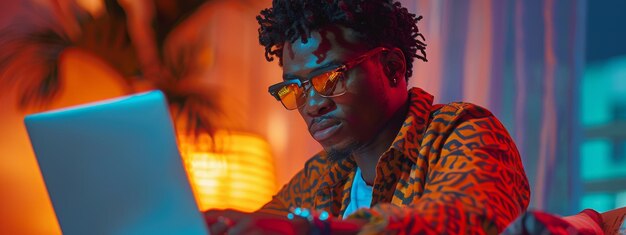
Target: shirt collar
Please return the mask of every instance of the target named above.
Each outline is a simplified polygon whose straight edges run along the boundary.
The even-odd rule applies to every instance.
[[[392,143],[390,148],[388,151],[394,150],[409,158],[413,162],[417,161],[418,150],[423,136],[423,133],[429,121],[433,100],[433,96],[421,89],[416,87],[409,89],[409,109],[404,122],[398,134]]]

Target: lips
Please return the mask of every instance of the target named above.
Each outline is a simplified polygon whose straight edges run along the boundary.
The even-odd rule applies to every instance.
[[[310,133],[312,134],[313,138],[319,142],[320,142],[329,138],[333,136],[339,130],[341,126],[341,122],[335,119],[323,119],[321,120],[314,120],[312,125],[309,128]]]

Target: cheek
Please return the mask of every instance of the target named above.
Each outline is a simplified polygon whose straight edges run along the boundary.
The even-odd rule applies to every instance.
[[[359,105],[347,106],[341,107],[343,111],[345,123],[345,128],[344,130],[346,135],[361,142],[366,142],[372,138],[380,128],[383,121],[383,117],[380,112],[376,112],[376,108],[371,105],[367,103],[363,102],[363,103],[368,105]]]
[[[385,80],[386,78],[382,69],[379,65],[372,63],[365,63],[362,69],[354,70],[352,76],[353,79],[349,79],[346,85],[347,85],[348,89],[353,91],[357,95],[365,98],[366,99],[377,100],[381,100],[380,98],[386,99]]]
[[[348,92],[343,96],[337,97],[336,102],[338,106],[343,112],[347,121],[351,124],[352,128],[358,131],[366,131],[369,127],[374,128],[380,125],[381,120],[386,116],[387,108],[387,100],[386,93],[382,79],[380,76],[364,76],[364,74],[353,74],[361,77],[355,77],[348,82]]]
[[[312,119],[307,115],[306,115],[304,110],[302,106],[301,108],[298,108],[297,110],[300,116],[304,120],[305,124],[309,125],[308,124],[310,123],[310,119]]]
[[[385,90],[384,77],[382,77],[379,70],[372,68],[373,69],[355,71],[354,77],[349,80],[347,84],[350,100],[348,101],[357,107],[361,106],[365,107],[369,110],[373,110],[373,112],[384,112],[388,97],[387,96],[387,91]]]

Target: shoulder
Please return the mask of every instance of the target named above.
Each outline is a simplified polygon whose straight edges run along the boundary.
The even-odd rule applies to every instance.
[[[427,134],[435,134],[438,136],[445,137],[457,132],[461,131],[465,132],[470,131],[485,131],[496,132],[505,131],[505,127],[500,122],[489,110],[480,106],[471,103],[459,102],[452,102],[454,103],[432,105],[430,117],[430,122],[426,131]]]
[[[459,119],[464,120],[475,118],[493,117],[493,115],[490,111],[485,108],[475,104],[463,102],[453,102],[446,104],[441,104],[433,105],[431,109],[431,115],[434,119],[434,117],[445,118],[455,120]]]
[[[328,171],[328,159],[325,151],[322,150],[308,159],[305,163],[303,171],[304,176],[310,178],[310,177],[314,177],[316,178],[324,174]]]

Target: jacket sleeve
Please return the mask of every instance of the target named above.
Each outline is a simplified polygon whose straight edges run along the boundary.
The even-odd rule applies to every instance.
[[[306,186],[307,182],[305,177],[304,170],[300,170],[287,184],[285,184],[282,188],[277,194],[273,196],[272,200],[271,200],[256,212],[273,214],[277,215],[286,216],[289,212],[290,207],[299,206],[305,197],[306,196],[302,194],[309,193],[302,190],[301,189]]]
[[[256,212],[275,214],[278,215],[286,216],[292,207],[312,208],[313,204],[313,199],[312,195],[315,193],[317,184],[319,183],[319,178],[326,172],[327,160],[325,153],[322,151],[311,157],[304,165],[304,168],[294,175],[290,181],[282,187],[282,188],[277,194],[273,196],[272,200],[265,205]]]
[[[425,140],[432,138],[432,147],[429,151],[420,151],[420,156],[427,156],[428,168],[424,182],[424,191],[420,198],[411,205],[403,208],[386,203],[377,204],[370,209],[362,209],[348,218],[368,219],[369,223],[363,229],[361,234],[393,233],[402,234],[496,234],[502,232],[504,228],[527,208],[530,195],[529,186],[518,151],[510,136],[500,122],[487,111],[480,108],[476,110],[466,110],[462,107],[454,112],[449,112],[453,116],[445,120],[451,120],[440,128],[442,134],[437,136],[424,136]]]

